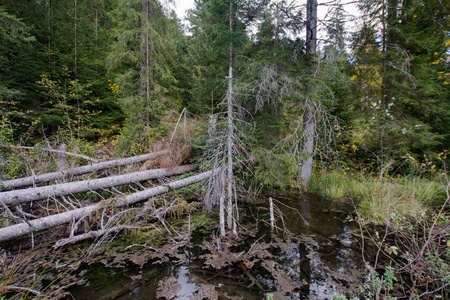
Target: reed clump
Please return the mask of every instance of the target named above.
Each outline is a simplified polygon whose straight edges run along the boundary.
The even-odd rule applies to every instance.
[[[357,205],[359,214],[368,221],[374,223],[382,223],[387,220],[399,217],[417,218],[430,206],[444,201],[446,196],[445,191],[440,183],[434,180],[417,177],[398,177],[394,178],[384,177],[377,177],[360,173],[348,175],[334,171],[329,172],[321,172],[315,176],[311,183],[311,191],[318,193],[322,196],[334,199],[351,199]]]

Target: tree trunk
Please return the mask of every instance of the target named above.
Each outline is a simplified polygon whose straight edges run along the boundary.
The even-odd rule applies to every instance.
[[[302,190],[306,190],[311,179],[312,173],[315,131],[314,107],[311,99],[307,99],[304,110],[303,119],[303,134],[306,138],[306,141],[303,152],[306,157],[303,161],[300,182]],[[317,36],[317,0],[307,0],[307,10],[306,43],[308,53],[312,56],[316,53]],[[313,93],[315,89],[314,85],[310,83],[309,92]]]
[[[58,170],[64,170],[68,169],[68,165],[66,155],[66,144],[64,143],[62,143],[58,149],[57,162],[57,166]]]
[[[303,134],[306,138],[306,142],[304,148],[304,154],[308,157],[302,162],[302,166],[300,182],[303,190],[307,190],[310,181],[312,176],[313,159],[315,130],[314,108],[310,99],[307,99],[307,103],[305,104],[305,108],[303,118]]]
[[[82,158],[86,160],[94,162],[98,162],[98,160],[87,156],[75,153],[69,152],[66,151],[61,149],[61,146],[58,150],[46,147],[38,149],[37,147],[21,146],[17,146],[9,145],[8,147],[20,149],[32,150],[36,151],[41,150],[39,151],[44,151],[72,156]],[[64,145],[66,144],[61,144]]]
[[[143,2],[141,8],[141,18],[140,22],[141,30],[141,34],[140,49],[143,57],[140,68],[140,96],[143,98],[150,99],[150,88],[153,83],[152,78],[150,75],[150,70],[152,63],[150,40],[149,34],[150,30],[150,24],[152,17],[153,10],[152,10],[152,2],[147,0]]]
[[[306,41],[307,51],[310,55],[316,53],[317,37],[317,0],[308,0],[307,3],[307,12],[306,35]]]
[[[66,183],[47,186],[27,189],[4,192],[0,193],[0,203],[10,206],[13,205],[19,205],[23,203],[45,199],[53,197],[68,195],[117,186],[143,181],[165,176],[171,176],[184,173],[195,170],[197,166],[191,165],[187,165],[171,168],[150,170],[109,177],[83,181]]]
[[[148,160],[154,159],[158,157],[163,155],[168,154],[169,150],[164,150],[156,152],[127,158],[124,158],[102,162],[95,164],[78,167],[68,170],[60,171],[33,176],[4,181],[0,185],[4,188],[16,188],[20,187],[33,185],[45,182],[53,181],[61,179],[65,177],[71,177],[115,167],[119,167],[131,164],[138,163]]]
[[[227,222],[228,230],[232,231],[233,227],[233,185],[233,162],[232,158],[233,142],[233,81],[233,42],[231,38],[232,28],[233,24],[232,17],[233,10],[232,5],[232,1],[230,1],[229,20],[230,39],[229,46],[229,69],[228,82],[227,105],[228,128],[227,141],[227,179],[228,201],[227,205],[228,217]]]
[[[220,229],[220,233],[221,237],[225,237],[226,233],[225,226],[225,196],[224,192],[225,180],[225,170],[221,170],[222,173],[220,185],[222,187],[221,189],[219,203],[219,215]]]
[[[31,220],[26,223],[22,223],[10,226],[4,228],[0,228],[0,242],[6,241],[26,235],[34,232],[38,232],[80,219],[93,213],[94,212],[112,205],[117,208],[135,204],[156,196],[200,182],[207,179],[212,175],[213,171],[209,171],[197,175],[173,182],[165,186],[160,186],[152,188],[109,201],[105,201],[82,208],[73,210],[58,214],[34,220]]]

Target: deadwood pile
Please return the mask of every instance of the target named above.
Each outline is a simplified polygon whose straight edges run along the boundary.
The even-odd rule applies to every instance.
[[[22,178],[2,182],[2,188],[7,189],[29,186],[33,187],[0,192],[0,208],[3,212],[2,216],[13,220],[16,224],[0,228],[0,243],[28,235],[32,237],[33,233],[45,230],[71,222],[76,222],[90,216],[95,212],[111,208],[116,209],[123,208],[127,209],[131,205],[149,200],[153,197],[203,181],[211,177],[213,171],[206,172],[168,183],[127,194],[121,194],[114,187],[135,184],[142,188],[141,183],[153,179],[158,179],[181,174],[193,171],[197,168],[193,165],[186,165],[167,168],[155,169],[87,180],[52,184],[44,186],[36,187],[37,183],[54,182],[62,179],[70,180],[80,175],[121,166],[138,163],[167,155],[169,151],[165,150],[138,156],[97,163],[61,171]],[[81,193],[92,192],[97,193],[105,189],[110,189],[117,191],[115,196],[93,204],[82,205],[77,196]],[[120,230],[120,226],[113,228],[102,228],[96,233],[85,233],[84,236],[95,237],[104,233]],[[70,237],[75,241],[83,239],[73,236],[73,231]],[[49,203],[57,208],[49,210]],[[40,210],[39,214],[36,210]]]

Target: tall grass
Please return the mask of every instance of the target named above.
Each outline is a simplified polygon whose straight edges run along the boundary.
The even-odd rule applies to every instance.
[[[368,221],[374,223],[384,223],[386,220],[400,218],[415,218],[419,216],[432,204],[445,200],[445,191],[442,186],[438,182],[421,178],[380,178],[360,173],[349,176],[332,171],[330,172],[322,172],[316,175],[311,182],[311,191],[316,192],[325,197],[337,199],[341,199],[345,198],[354,200],[358,207],[358,211],[361,216]]]

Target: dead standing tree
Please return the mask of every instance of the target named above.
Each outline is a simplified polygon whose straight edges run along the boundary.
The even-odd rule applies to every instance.
[[[311,94],[314,93],[315,89],[314,83],[309,83],[308,89],[309,94],[304,107],[303,122],[303,135],[307,138],[304,147],[304,154],[305,158],[302,163],[302,167],[300,179],[301,188],[306,191],[312,175],[314,149],[315,131],[316,123],[314,113],[314,106]],[[314,57],[316,52],[317,37],[317,0],[308,0],[307,5],[306,39],[307,54],[309,54],[312,61],[311,64],[313,66]],[[313,70],[313,67],[310,68]],[[311,70],[310,73],[313,73]]]
[[[245,157],[245,153],[237,135],[236,120],[234,109],[233,70],[233,52],[234,48],[233,39],[233,22],[234,14],[233,1],[230,1],[229,6],[228,27],[229,25],[228,60],[227,92],[225,104],[226,108],[226,113],[218,114],[217,124],[215,124],[214,129],[209,132],[208,148],[204,155],[207,167],[215,170],[206,185],[205,204],[205,209],[210,210],[219,202],[220,218],[220,233],[221,237],[225,237],[227,230],[237,236],[237,226],[238,214],[235,196],[236,183],[234,178],[233,167],[236,162],[236,157]]]
[[[230,32],[229,53],[229,68],[228,83],[227,106],[228,131],[227,136],[227,185],[228,195],[227,210],[228,216],[227,220],[228,230],[230,231],[232,230],[235,235],[237,234],[235,221],[233,219],[233,170],[233,126],[233,42],[231,36],[233,29],[233,10],[232,1],[230,1],[229,16],[229,28]],[[224,236],[226,232],[222,232],[222,223],[221,225],[221,235]]]

